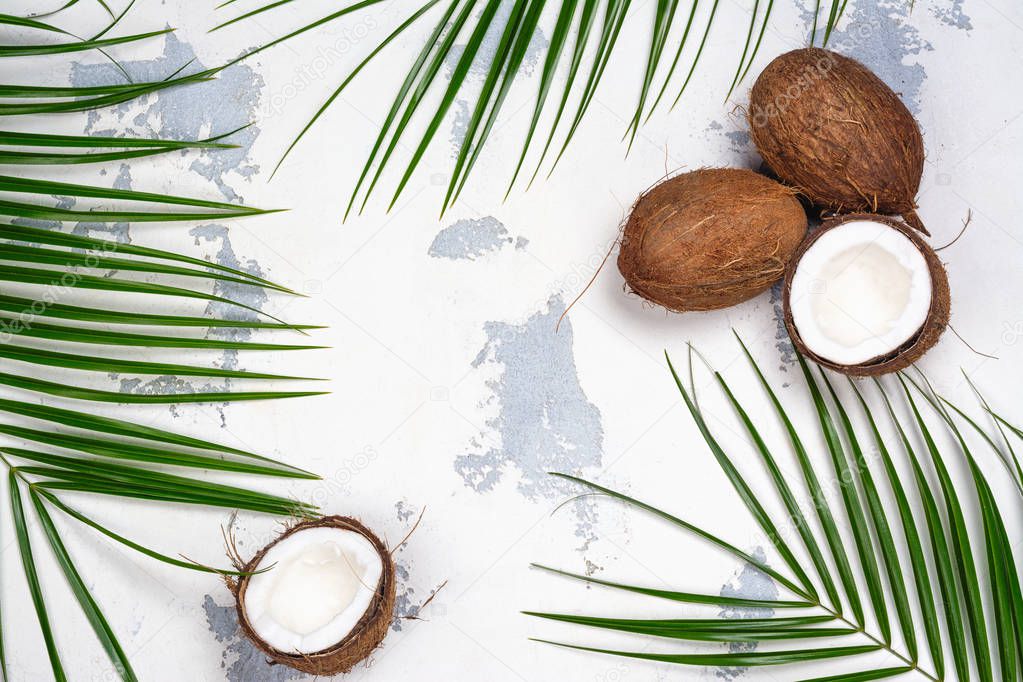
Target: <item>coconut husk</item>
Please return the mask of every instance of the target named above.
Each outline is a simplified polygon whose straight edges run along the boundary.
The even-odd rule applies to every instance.
[[[807,218],[792,189],[748,169],[703,169],[676,176],[653,187],[638,199],[625,226],[617,265],[631,290],[648,300],[676,312],[712,310],[737,304],[761,293],[782,276],[787,262],[807,230]]]
[[[908,367],[934,346],[948,325],[950,313],[950,293],[947,274],[942,263],[933,249],[923,241],[918,232],[903,221],[896,218],[871,214],[849,214],[827,220],[803,242],[794,254],[786,271],[782,294],[784,322],[792,343],[801,354],[819,364],[844,374],[854,376],[876,376],[899,371]],[[930,308],[923,324],[916,334],[891,352],[855,365],[842,365],[820,357],[814,353],[806,346],[793,322],[790,304],[791,284],[793,275],[801,258],[814,242],[830,229],[842,224],[858,220],[867,220],[887,225],[905,236],[919,249],[927,264],[932,284],[932,295]]]
[[[860,62],[827,50],[806,47],[781,54],[764,69],[751,90],[748,116],[752,139],[765,162],[782,181],[793,186],[812,201],[837,213],[864,212],[902,215],[911,226],[927,234],[916,212],[916,198],[924,166],[924,147],[919,125],[897,94]]]
[[[386,636],[392,620],[396,590],[395,567],[390,553],[379,538],[356,519],[339,516],[328,516],[296,524],[256,554],[242,570],[250,573],[255,571],[268,550],[294,533],[312,528],[327,527],[357,532],[369,540],[379,554],[383,568],[377,592],[366,611],[351,632],[341,641],[328,649],[308,654],[289,653],[276,650],[258,637],[248,621],[245,609],[245,594],[250,575],[243,576],[237,581],[235,592],[239,624],[246,637],[272,661],[314,675],[330,676],[348,672],[356,665],[369,657]]]

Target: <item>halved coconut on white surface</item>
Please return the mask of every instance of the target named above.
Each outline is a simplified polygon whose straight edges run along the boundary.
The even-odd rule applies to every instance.
[[[238,618],[243,632],[271,660],[314,675],[334,675],[346,672],[369,656],[385,637],[391,622],[395,597],[394,565],[389,552],[375,535],[355,519],[331,516],[301,523],[291,528],[258,553],[242,570],[251,573],[239,579],[236,589]]]
[[[897,371],[908,367],[934,345],[948,324],[950,303],[947,275],[939,258],[912,227],[898,219],[870,214],[849,214],[827,221],[798,247],[787,268],[783,290],[784,319],[789,334],[797,350],[818,363],[845,374],[871,376]]]

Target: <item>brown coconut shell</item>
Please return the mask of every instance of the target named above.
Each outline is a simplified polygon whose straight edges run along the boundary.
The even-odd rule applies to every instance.
[[[372,653],[385,637],[392,622],[396,589],[395,568],[390,553],[379,538],[356,519],[339,516],[328,516],[296,524],[257,553],[241,570],[248,572],[255,571],[267,551],[284,539],[295,533],[312,528],[327,527],[357,532],[369,540],[379,554],[383,568],[377,592],[366,611],[353,629],[342,641],[322,651],[301,655],[276,650],[258,637],[249,623],[245,608],[245,595],[250,576],[241,576],[235,587],[238,621],[245,636],[272,661],[312,675],[330,676],[348,672]]]
[[[947,273],[936,253],[920,236],[918,232],[906,223],[896,218],[871,214],[850,214],[830,219],[825,222],[802,243],[793,256],[786,271],[782,294],[784,322],[792,343],[801,354],[819,364],[844,374],[854,376],[877,376],[906,369],[934,346],[948,325],[950,313],[950,294]],[[923,324],[917,333],[903,344],[889,353],[855,365],[842,365],[820,357],[811,351],[803,341],[793,321],[790,304],[791,284],[793,276],[801,258],[817,239],[827,231],[842,224],[858,220],[865,220],[885,224],[907,237],[919,250],[924,257],[929,270],[932,284],[932,295],[930,308]]]
[[[653,187],[638,199],[626,223],[617,264],[631,290],[648,300],[676,312],[712,310],[727,307],[749,299],[766,290],[783,275],[785,267],[807,230],[807,216],[792,190],[771,179],[747,169],[701,169],[676,176]]]
[[[765,162],[782,181],[793,186],[813,202],[837,213],[858,212],[901,214],[911,226],[927,234],[914,209],[924,165],[924,146],[918,123],[896,93],[860,62],[827,50],[806,47],[781,54],[764,69],[751,90],[748,117],[753,141]]]

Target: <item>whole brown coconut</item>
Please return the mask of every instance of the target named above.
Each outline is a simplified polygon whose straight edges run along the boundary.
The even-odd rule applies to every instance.
[[[927,234],[915,212],[924,161],[924,147],[918,123],[897,95],[862,63],[820,48],[803,48],[784,53],[768,65],[752,87],[748,116],[753,140],[764,161],[782,181],[792,185],[814,203],[840,213],[861,211],[902,215],[909,224]]]
[[[626,224],[617,263],[629,287],[645,299],[677,312],[711,310],[730,306],[758,295],[781,277],[789,259],[807,231],[806,214],[792,190],[767,177],[746,169],[703,169],[676,176],[655,186],[638,199]]]
[[[387,634],[393,615],[396,589],[395,568],[391,555],[380,539],[356,519],[339,516],[328,516],[296,524],[255,555],[241,570],[250,573],[256,570],[263,556],[275,545],[292,534],[312,528],[327,527],[357,532],[369,540],[379,554],[383,567],[377,591],[364,615],[344,639],[326,650],[300,655],[276,650],[257,636],[247,618],[245,607],[245,597],[250,575],[242,576],[234,586],[239,624],[247,638],[271,660],[309,674],[330,676],[348,672],[357,664],[366,659],[379,645]]]
[[[783,314],[787,331],[793,344],[800,353],[821,365],[850,376],[876,376],[899,371],[908,367],[934,346],[948,325],[950,314],[950,294],[947,273],[936,253],[908,224],[895,218],[870,214],[849,214],[826,221],[805,240],[793,255],[786,270],[783,288]],[[839,364],[820,357],[807,347],[793,321],[791,306],[791,286],[794,274],[803,256],[810,247],[828,231],[846,223],[861,220],[886,224],[909,239],[924,258],[931,278],[932,290],[930,305],[925,320],[917,333],[891,352],[854,365]]]

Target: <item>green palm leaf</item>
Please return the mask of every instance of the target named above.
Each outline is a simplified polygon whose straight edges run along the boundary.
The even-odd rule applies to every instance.
[[[707,531],[684,520],[636,499],[592,482],[566,474],[552,473],[554,476],[580,484],[620,501],[653,514],[685,530],[690,532],[755,567],[783,585],[796,595],[811,603],[815,603],[813,598],[805,593],[804,589],[791,580],[751,554]]]
[[[746,507],[757,521],[766,535],[781,555],[789,569],[797,576],[800,585],[806,592],[806,596],[814,601],[819,601],[819,596],[805,571],[786,542],[780,529],[776,526],[768,513],[759,501],[756,495],[713,436],[695,402],[695,387],[693,398],[687,393],[669,358],[665,356],[668,366],[677,387],[691,415],[721,468],[727,476]]]
[[[1021,592],[1019,579],[1012,555],[1012,544],[1009,540],[993,491],[961,432],[928,381],[924,378],[927,392],[911,381],[946,424],[959,444],[959,451],[967,463],[978,495],[984,530],[985,550],[993,597],[998,645],[997,649],[1003,678],[1015,680],[1017,668],[1017,654],[1021,644],[1015,622],[1019,609],[1015,597]]]
[[[113,439],[53,432],[5,424],[0,424],[0,433],[22,440],[51,445],[65,449],[108,458],[177,466],[238,472],[270,476],[310,479],[316,479],[315,475],[295,468],[283,466],[261,458],[266,464],[235,460],[222,457],[192,453],[184,450],[141,445]]]
[[[358,201],[363,211],[384,171],[393,161],[400,140],[411,133],[410,124],[417,112],[427,121],[413,142],[387,206],[392,209],[412,178],[456,99],[467,94],[471,113],[466,135],[458,150],[441,208],[446,211],[459,198],[501,115],[502,108],[513,88],[524,80],[521,66],[531,40],[538,27],[551,36],[526,136],[508,187],[514,186],[534,142],[560,67],[567,67],[567,75],[533,175],[535,179],[552,149],[557,149],[548,172],[552,172],[580,128],[608,67],[615,56],[623,26],[634,14],[631,0],[559,0],[552,27],[545,24],[547,0],[512,0],[509,12],[498,12],[499,0],[449,0],[399,87],[354,188],[344,217],[348,216]],[[681,84],[676,84],[674,77],[681,70],[683,49],[695,27],[699,0],[693,0],[682,35],[673,35],[678,0],[658,0],[652,19],[635,112],[624,132],[631,145],[641,123],[655,112],[668,90],[678,88],[673,105],[678,103],[693,78],[715,23],[719,2],[713,0],[702,27],[701,38]],[[279,164],[359,73],[410,26],[426,19],[440,0],[421,0],[417,8],[354,68],[287,145]],[[758,0],[751,16],[729,94],[745,79],[760,49],[772,15],[774,0],[767,0],[761,13]],[[376,5],[381,0],[352,2],[254,49],[238,58],[242,60]],[[211,31],[225,31],[266,14],[286,9],[294,0],[274,0],[219,22]],[[459,39],[465,41],[447,84],[438,84],[437,75]],[[828,14],[824,40],[826,44],[845,7],[843,1],[834,1]],[[484,35],[500,35],[494,54],[479,49]],[[564,117],[570,97],[578,99],[574,111]],[[576,14],[574,47],[566,51]],[[470,73],[483,73],[479,89]],[[599,30],[593,31],[598,15],[602,17]]]
[[[57,682],[66,682],[67,679],[54,638],[50,620],[43,596],[28,530],[20,488],[17,469],[11,468],[8,477],[8,488],[10,497],[12,517],[24,573],[54,676]]]
[[[903,392],[915,418],[919,432],[923,438],[943,496],[952,540],[950,547],[965,598],[964,604],[974,651],[981,679],[987,682],[993,679],[987,630],[977,570],[970,536],[958,492],[933,438],[904,380],[900,375]]]
[[[890,622],[875,553],[869,535],[864,510],[855,485],[855,476],[848,460],[829,410],[816,382],[804,360],[799,355],[798,360],[811,394],[812,400],[817,412],[823,436],[832,459],[836,478],[850,523],[861,566],[864,571],[874,611],[885,643],[890,644]]]
[[[776,395],[746,346],[740,339],[739,343],[784,426],[791,445],[796,456],[808,491],[825,535],[833,559],[837,565],[839,577],[855,621],[862,625],[864,621],[861,601],[848,557],[828,500],[820,483],[803,442]]]
[[[115,665],[115,669],[125,682],[132,682],[138,680],[123,649],[74,565],[73,561],[62,541],[48,512],[41,501],[39,493],[32,491],[31,498],[37,514],[53,552],[80,606],[87,617],[109,658]]]
[[[286,380],[316,380],[308,377],[299,377],[253,372],[212,367],[167,363],[160,363],[102,357],[93,357],[11,345],[0,346],[0,357],[40,365],[106,373],[122,373],[154,375],[194,376],[245,379]]]
[[[882,461],[887,478],[895,497],[906,542],[912,561],[911,562],[919,604],[923,617],[923,622],[931,656],[939,676],[944,675],[944,651],[942,646],[929,573],[925,570],[926,564],[919,535],[905,488],[898,474],[887,446],[867,403],[851,378],[849,383],[859,402],[870,429],[878,453]],[[902,615],[900,606],[900,617],[904,627],[909,620],[908,616]]]
[[[0,215],[14,219],[0,226],[0,358],[4,365],[0,385],[39,394],[31,400],[0,396],[0,460],[5,464],[17,550],[55,680],[67,679],[54,629],[71,625],[49,616],[29,530],[29,513],[33,514],[82,612],[122,681],[136,679],[125,651],[86,584],[50,513],[54,508],[104,538],[170,566],[223,576],[240,574],[169,556],[112,530],[62,500],[64,493],[75,493],[87,502],[94,495],[164,504],[196,505],[288,517],[316,515],[313,505],[196,475],[192,477],[162,470],[219,472],[299,479],[317,478],[314,474],[252,452],[112,416],[54,405],[53,398],[114,404],[170,404],[309,396],[312,391],[234,390],[234,382],[295,380],[291,374],[246,371],[220,362],[155,361],[135,354],[142,349],[188,349],[229,352],[309,349],[317,346],[253,337],[258,333],[311,330],[314,326],[287,323],[224,293],[243,286],[290,297],[296,293],[255,273],[148,246],[110,241],[22,223],[32,220],[105,222],[166,222],[249,217],[272,212],[226,202],[161,193],[111,188],[21,175],[30,166],[41,172],[177,152],[213,153],[234,146],[224,141],[235,130],[203,140],[188,141],[0,131],[0,171]],[[111,59],[127,80],[86,87],[0,84],[0,116],[26,116],[85,111],[127,102],[141,96],[213,79],[223,67],[185,74],[186,63],[159,81],[134,82],[105,50],[166,34],[170,28],[118,37],[109,34],[134,1],[92,38],[78,38],[58,25],[59,13],[78,2],[71,0],[52,12],[27,19],[0,14],[0,32],[14,28],[41,32],[31,44],[1,44],[0,57],[25,57],[97,51]],[[170,394],[119,391],[75,384],[84,372],[93,380],[111,382],[114,374],[218,378],[223,385],[188,389]],[[187,276],[196,286],[188,289],[165,282]],[[7,680],[6,658],[0,632],[0,673]],[[181,313],[181,306],[203,304],[205,312]],[[123,298],[123,309],[109,304],[110,293]],[[22,489],[28,490],[32,506],[23,505]],[[75,304],[64,300],[73,291]],[[225,306],[229,313],[212,314]]]
[[[706,604],[734,608],[808,608],[813,606],[812,602],[802,601],[771,600],[688,593],[627,585],[552,568],[538,564],[532,564],[533,567],[559,575],[591,583],[616,589],[679,602],[695,604]]]
[[[163,404],[186,403],[207,403],[303,397],[322,394],[325,392],[301,391],[217,391],[185,392],[169,394],[135,394],[80,387],[61,382],[55,382],[0,372],[0,384],[20,389],[73,399],[124,404]]]
[[[807,649],[776,652],[734,653],[722,654],[665,654],[619,651],[580,646],[538,639],[536,641],[577,650],[607,654],[643,660],[694,666],[769,666],[811,661],[818,661],[866,654],[880,651],[882,647],[874,645]]]
[[[523,614],[556,621],[627,633],[679,640],[709,642],[732,642],[749,643],[765,641],[777,641],[836,637],[856,633],[855,629],[844,627],[798,627],[798,625],[814,626],[834,619],[830,617],[811,617],[800,619],[743,619],[741,626],[716,619],[672,620],[648,620],[605,618],[534,612],[527,611]]]
[[[144,555],[170,565],[195,571],[226,576],[235,576],[246,575],[243,572],[231,569],[222,569],[205,566],[188,560],[178,559],[162,554],[130,540],[110,530],[60,501],[56,496],[44,490],[38,490],[35,494],[44,499],[57,509],[119,543],[132,549]]]
[[[302,325],[294,325],[279,321],[273,323],[251,320],[241,320],[134,312],[120,310],[116,311],[95,307],[87,307],[56,303],[38,306],[39,300],[0,294],[0,310],[20,315],[28,313],[41,317],[53,317],[86,322],[131,325],[255,329],[296,330],[316,329],[318,326]],[[28,333],[36,326],[23,330],[24,324],[17,333]],[[44,284],[53,280],[42,279]],[[226,300],[216,302],[232,303]]]
[[[753,441],[770,474],[775,487],[785,506],[814,564],[817,576],[822,580],[831,605],[835,608],[839,608],[841,603],[835,582],[832,578],[819,545],[814,537],[810,526],[797,501],[796,497],[781,471],[773,455],[750,418],[736,398],[720,373],[715,372],[716,379]]]
[[[906,647],[911,659],[917,660],[918,650],[911,608],[900,561],[881,498],[851,420],[827,376],[821,370],[819,374],[829,393],[834,404],[845,434],[847,443],[854,456],[852,470],[864,493],[865,502],[874,536],[878,539],[882,563],[888,579],[888,587],[891,591],[895,603],[898,620]],[[879,598],[884,601],[884,593],[880,592]]]
[[[19,324],[17,319],[0,315],[0,322],[11,335],[97,345],[120,346],[139,346],[155,348],[192,348],[212,350],[305,350],[326,348],[322,346],[256,342],[202,337],[184,337],[129,333],[40,323],[34,322],[30,328]],[[261,325],[232,320],[218,320],[198,317],[185,319],[194,320],[197,324],[188,326],[203,326],[241,329],[260,328],[274,328],[279,325],[267,324]],[[214,324],[221,321],[225,324]]]
[[[900,676],[913,671],[913,668],[909,666],[902,666],[862,672],[842,674],[803,680],[803,682],[867,682],[872,680],[885,679]]]
[[[166,34],[173,31],[173,29],[164,29],[145,33],[114,38],[87,40],[55,44],[25,45],[0,45],[0,57],[20,57],[46,55],[85,51],[118,45],[142,40]]]
[[[946,679],[945,649],[951,650],[957,679],[969,680],[975,668],[980,680],[1016,680],[1023,667],[1020,626],[1023,622],[1023,594],[1015,549],[995,494],[955,416],[979,430],[979,426],[932,389],[900,376],[902,404],[909,413],[913,434],[921,439],[928,457],[922,461],[883,384],[876,382],[876,395],[890,415],[895,437],[911,468],[912,482],[902,480],[888,437],[873,416],[870,398],[854,382],[849,384],[863,420],[856,419],[828,375],[819,368],[817,376],[800,357],[812,408],[836,477],[836,496],[843,500],[845,519],[857,550],[847,560],[851,581],[842,580],[840,560],[829,565],[799,503],[792,481],[721,374],[714,373],[722,394],[748,432],[787,514],[784,521],[794,523],[820,581],[833,587],[821,600],[793,548],[782,541],[783,523],[769,512],[761,494],[751,486],[707,423],[702,403],[696,403],[691,367],[688,389],[668,359],[668,369],[702,437],[747,510],[776,547],[784,570],[776,569],[727,541],[652,505],[575,476],[559,476],[664,519],[708,541],[769,576],[795,599],[777,599],[786,606],[775,607],[755,599],[730,604],[725,597],[642,587],[539,566],[558,575],[639,595],[665,598],[677,602],[736,608],[800,608],[792,617],[645,619],[618,616],[526,611],[527,615],[589,628],[676,641],[744,645],[724,653],[651,652],[536,640],[572,649],[682,665],[713,666],[789,665],[780,679],[800,679],[798,664],[836,659],[839,670],[814,682],[873,680],[911,675],[931,681]],[[815,508],[826,508],[828,496],[811,473],[814,465],[793,421],[789,419],[746,346],[742,348],[782,420]],[[941,450],[911,391],[913,386],[953,435],[953,452]],[[867,584],[873,618],[868,620],[854,610],[856,581]],[[948,468],[949,457],[960,457],[967,467],[970,495]],[[900,662],[868,669],[861,656],[882,651]],[[833,550],[842,548],[836,516],[820,516],[825,537],[833,524]],[[984,533],[971,535],[966,517],[978,517]],[[909,563],[901,561],[897,538],[904,539]],[[914,598],[920,610],[922,637],[911,605]],[[945,626],[940,620],[934,587],[940,594]],[[836,598],[839,583],[847,588],[845,603]],[[870,442],[879,456],[875,463],[866,454]],[[764,642],[775,645],[765,652],[749,648]],[[997,442],[986,437],[983,441],[999,453]],[[888,491],[894,498],[894,507],[885,500]],[[827,638],[831,643],[821,646],[813,642]],[[872,470],[880,464],[883,476]]]

